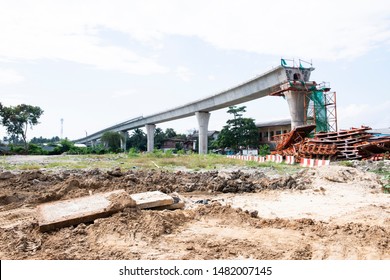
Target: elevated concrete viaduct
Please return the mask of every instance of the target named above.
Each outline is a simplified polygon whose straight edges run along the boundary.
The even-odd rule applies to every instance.
[[[316,84],[315,82],[309,82],[310,74],[314,68],[288,67],[279,66],[253,79],[220,93],[165,111],[144,117],[140,117],[129,120],[104,129],[88,136],[74,141],[76,143],[92,143],[101,137],[106,131],[126,132],[132,129],[146,127],[147,135],[147,149],[149,153],[154,150],[154,132],[156,124],[196,115],[199,127],[199,153],[203,154],[207,153],[208,142],[207,138],[208,126],[210,116],[210,112],[270,95],[285,95],[289,105],[292,122],[292,127],[302,125],[304,121],[304,107],[302,95],[300,93],[308,91],[310,87]],[[125,146],[125,140],[121,143]]]

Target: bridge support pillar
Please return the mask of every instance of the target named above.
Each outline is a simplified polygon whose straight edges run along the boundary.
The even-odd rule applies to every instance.
[[[126,144],[128,136],[128,135],[127,131],[122,131],[120,132],[121,138],[120,140],[121,144],[120,142],[121,146],[121,148],[125,153],[126,151]]]
[[[210,112],[196,112],[195,114],[197,118],[199,127],[199,144],[198,146],[199,150],[199,154],[207,154],[208,150],[208,125],[210,116]]]
[[[154,134],[156,126],[155,124],[148,124],[144,127],[146,127],[147,137],[147,152],[149,153],[153,152],[154,148]]]
[[[294,128],[299,126],[304,125],[304,112],[305,108],[304,104],[305,96],[305,92],[297,91],[293,91],[289,90],[284,93],[284,97],[285,96],[289,106],[289,108],[291,119],[291,129],[295,129]]]

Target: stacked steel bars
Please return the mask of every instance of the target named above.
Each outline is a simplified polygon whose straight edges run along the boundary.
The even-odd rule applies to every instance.
[[[320,133],[316,134],[316,140],[322,143],[334,143],[337,147],[338,152],[337,157],[339,159],[367,159],[371,158],[384,157],[386,153],[390,153],[390,137],[386,136],[382,137],[373,137],[373,135],[367,132],[372,129],[367,126],[362,126],[359,128],[352,128],[349,130],[343,130],[338,132]]]
[[[375,137],[367,131],[372,129],[366,125],[359,128],[352,128],[348,130],[341,130],[337,132],[326,132],[316,133],[313,138],[308,138],[309,133],[314,129],[312,126],[302,126],[294,129],[291,132],[274,137],[277,143],[275,154],[294,156],[298,159],[301,158],[331,159],[342,160],[367,159],[382,159],[386,157],[390,151],[390,137]]]
[[[361,153],[360,147],[362,143],[367,142],[373,136],[366,131],[371,130],[371,128],[367,126],[362,126],[359,128],[352,128],[348,130],[343,130],[336,132],[329,132],[317,133],[314,140],[316,143],[323,143],[332,144],[336,145],[338,153],[337,154],[337,159],[346,159],[350,160],[355,159],[361,159],[364,157]]]

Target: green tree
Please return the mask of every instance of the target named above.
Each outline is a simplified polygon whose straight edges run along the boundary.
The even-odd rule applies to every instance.
[[[265,145],[260,145],[259,148],[259,155],[261,156],[265,156],[270,154],[270,146],[267,144],[263,144]]]
[[[10,143],[8,144],[13,144],[18,145],[16,144],[21,144],[23,143],[21,139],[16,135],[9,135],[9,137],[3,137],[3,141],[6,142]]]
[[[67,153],[72,149],[75,147],[73,142],[69,140],[67,138],[62,140],[57,144],[56,143],[55,147],[53,151],[49,152],[49,154],[58,154]]]
[[[37,144],[51,143],[55,143],[60,142],[61,139],[57,136],[50,138],[43,138],[42,136],[38,137],[40,138],[34,137],[30,140],[30,143]]]
[[[160,150],[165,140],[166,139],[165,134],[161,128],[156,128],[154,133],[154,137],[155,147]]]
[[[233,114],[235,120],[236,119],[242,117],[243,113],[246,112],[246,106],[239,107],[235,106],[230,106],[227,112],[227,113],[232,114]]]
[[[131,135],[130,136],[127,141],[127,144],[129,148],[133,148],[138,151],[145,151],[147,146],[147,139],[146,135],[141,129],[137,128],[133,130]]]
[[[122,135],[118,132],[111,131],[107,131],[102,135],[101,140],[105,145],[107,148],[113,152],[118,152],[120,149],[121,145]]]
[[[175,138],[186,139],[186,135],[182,134],[177,134],[173,128],[167,128],[165,131],[165,132],[160,128],[156,128],[155,130],[154,137],[155,147],[160,150],[166,140]]]
[[[174,138],[178,135],[177,134],[173,128],[167,128],[165,131],[165,138],[167,139]]]
[[[229,147],[237,151],[241,146],[248,147],[256,147],[258,144],[258,131],[253,118],[246,118],[242,117],[244,112],[245,112],[246,106],[239,107],[235,106],[231,106],[227,112],[233,115],[233,119],[229,119],[226,124],[221,131],[216,142],[218,146],[222,148]]]
[[[6,127],[7,132],[11,137],[20,136],[23,140],[25,152],[28,150],[27,141],[27,132],[29,126],[32,129],[33,126],[39,124],[38,120],[44,111],[40,107],[36,106],[29,105],[23,104],[15,106],[8,106],[10,107],[3,106],[0,102],[0,114],[2,125]]]

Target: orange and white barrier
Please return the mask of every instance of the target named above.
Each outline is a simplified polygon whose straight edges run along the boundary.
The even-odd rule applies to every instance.
[[[279,155],[267,155],[266,158],[267,161],[269,161],[277,163],[282,163],[283,161],[283,156]]]
[[[369,158],[370,160],[375,161],[379,161],[384,160],[384,157],[382,156],[371,156],[373,157]]]
[[[315,164],[313,165],[318,166],[328,166],[330,164],[330,160],[315,160]]]
[[[274,162],[276,157],[274,156],[276,155],[267,155],[266,157],[266,161],[270,161]]]
[[[301,158],[300,162],[300,166],[305,167],[314,167],[314,159],[311,159]]]
[[[311,167],[328,166],[330,164],[330,160],[325,160],[311,159],[301,158],[300,165],[300,166],[305,167]]]
[[[247,161],[251,161],[264,162],[269,161],[277,163],[282,163],[283,161],[283,156],[279,155],[268,155],[264,157],[265,156],[252,156],[232,155],[228,155],[227,158],[238,159]],[[330,164],[330,160],[309,159],[305,158],[301,158],[300,161],[300,166],[305,167],[312,167],[327,166]],[[286,156],[286,158],[284,162],[287,164],[294,164],[296,163],[295,158],[294,156]]]
[[[266,161],[266,157],[262,156],[258,156],[260,157],[257,157],[257,161],[259,162],[263,162],[262,163]]]
[[[266,157],[260,156],[250,156],[234,155],[228,155],[227,158],[243,160],[247,161],[251,161],[264,162],[266,161]]]
[[[295,157],[293,156],[286,156],[286,158],[285,163],[288,164],[295,164]]]

